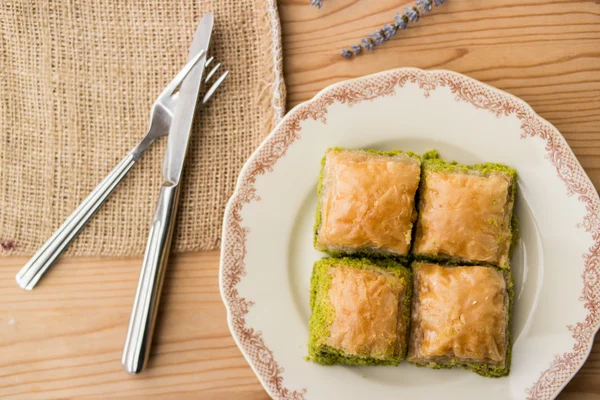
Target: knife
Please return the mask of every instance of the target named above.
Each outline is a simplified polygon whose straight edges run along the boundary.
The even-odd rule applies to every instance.
[[[147,364],[165,271],[174,227],[183,168],[202,79],[206,62],[202,58],[189,73],[181,85],[178,100],[169,133],[163,167],[163,175],[164,181],[161,188],[155,214],[151,225],[130,321],[122,358],[123,367],[129,373],[136,374],[142,371]],[[201,50],[205,51],[204,59],[210,43],[214,20],[213,13],[207,13],[203,17],[195,33],[188,57],[188,61],[194,58]]]

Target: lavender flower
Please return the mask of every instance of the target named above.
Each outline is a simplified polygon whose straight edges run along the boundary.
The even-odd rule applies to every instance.
[[[418,6],[420,10],[423,15],[431,11],[432,9],[433,4],[432,0],[417,0],[416,2],[417,8]]]
[[[432,11],[433,5],[439,6],[445,2],[445,0],[416,0],[415,6],[406,8],[404,14],[398,13],[394,18],[394,23],[384,25],[382,29],[373,33],[362,39],[360,44],[351,46],[350,49],[343,49],[341,55],[346,58],[351,58],[360,54],[364,50],[372,51],[376,47],[389,40],[397,34],[398,30],[403,30],[408,28],[409,22],[417,23],[422,15]],[[317,3],[323,4],[321,0],[311,0],[311,3],[320,7]]]
[[[397,29],[394,25],[386,24],[383,28],[381,32],[382,32],[384,36],[384,40],[389,40],[394,36],[396,35],[398,28]]]
[[[415,7],[411,7],[413,8],[406,8],[405,10],[405,14],[410,22],[416,23],[418,22],[420,18],[420,14],[419,10]]]
[[[362,47],[359,45],[354,45],[350,47],[350,50],[346,49],[345,48],[342,52],[342,56],[348,58],[358,55],[362,52]]]
[[[351,47],[351,51],[354,56],[359,55],[362,51],[362,47],[359,45],[352,45]]]
[[[322,0],[311,0],[311,5],[316,7],[321,8],[323,4],[322,5]],[[442,1],[443,3],[443,0]]]
[[[398,13],[397,14],[394,18],[395,20],[395,25],[398,31],[399,30],[404,30],[408,28],[408,17],[402,14]]]
[[[383,31],[378,31],[371,34],[369,36],[373,41],[375,46],[377,46],[381,44],[386,40],[385,37],[386,36],[384,32]]]
[[[361,47],[369,51],[372,51],[376,45],[374,41],[374,40],[369,37],[366,37],[361,39]]]

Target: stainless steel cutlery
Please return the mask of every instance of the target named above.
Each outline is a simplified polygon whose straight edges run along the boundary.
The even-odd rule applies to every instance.
[[[163,181],[154,218],[151,225],[122,360],[125,370],[131,374],[142,371],[147,362],[161,289],[173,231],[184,163],[201,84],[206,83],[216,74],[221,64],[214,66],[203,81],[204,70],[212,64],[213,58],[206,60],[214,19],[212,12],[203,16],[194,36],[187,63],[171,82],[167,85],[152,106],[148,131],[142,139],[88,196],[17,274],[16,279],[19,285],[26,290],[31,290],[70,244],[143,154],[156,139],[167,135],[167,145],[163,168]],[[205,93],[201,104],[207,103],[229,73],[224,71]]]

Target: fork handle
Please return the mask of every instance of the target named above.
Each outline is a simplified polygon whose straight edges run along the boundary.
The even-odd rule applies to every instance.
[[[127,335],[122,357],[122,364],[127,373],[134,374],[140,373],[145,367],[148,360],[158,308],[173,232],[179,194],[179,186],[165,183],[161,188],[157,206],[150,230],[131,316]]]
[[[123,179],[130,170],[137,160],[139,156],[132,152],[125,157],[88,196],[71,215],[67,218],[56,232],[52,236],[35,254],[19,272],[16,277],[16,281],[23,289],[32,290],[45,273],[57,260],[60,255],[80,232],[93,215],[101,206],[116,187]]]

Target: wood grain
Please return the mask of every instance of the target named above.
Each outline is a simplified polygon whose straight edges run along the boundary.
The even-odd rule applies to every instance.
[[[264,399],[268,398],[230,336],[224,308],[218,290],[218,252],[173,256],[167,274],[150,367],[142,376],[128,376],[121,370],[120,357],[140,267],[140,259],[65,259],[56,266],[35,291],[25,293],[15,285],[14,276],[26,258],[0,258],[0,398],[134,397],[140,398]],[[346,79],[402,66],[432,69],[444,68],[464,73],[523,98],[541,115],[557,126],[567,139],[596,186],[600,186],[600,1],[536,0],[452,0],[374,52],[349,61],[339,58],[339,50],[389,21],[404,3],[393,0],[324,0],[324,6],[320,11],[307,6],[308,0],[280,0],[289,107],[309,98],[328,85]],[[600,346],[597,341],[586,364],[560,396],[561,400],[600,399]]]
[[[165,282],[163,296],[149,369],[141,376],[129,376],[121,369],[120,358],[140,268],[140,259],[66,259],[56,266],[35,291],[25,292],[16,285],[14,276],[26,258],[0,258],[0,398],[37,398],[41,399],[92,396],[103,398],[112,395],[145,397],[149,395],[195,398],[232,398],[263,399],[268,398],[229,334],[225,311],[218,289],[218,252],[173,256]]]

